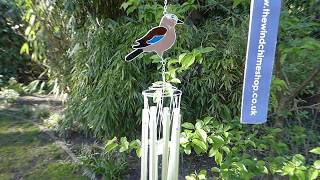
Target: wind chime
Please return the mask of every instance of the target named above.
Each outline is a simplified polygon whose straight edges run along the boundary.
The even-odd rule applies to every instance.
[[[141,54],[145,52],[155,52],[161,58],[162,70],[162,81],[155,83],[150,87],[142,92],[144,99],[144,107],[142,115],[142,133],[141,172],[141,180],[154,180],[158,180],[158,166],[160,163],[159,156],[162,155],[161,160],[161,180],[178,180],[179,164],[179,147],[180,125],[181,121],[180,106],[182,92],[166,81],[165,72],[166,63],[163,57],[164,52],[171,48],[175,44],[176,36],[175,28],[177,24],[182,24],[183,22],[176,15],[167,13],[167,0],[165,0],[163,15],[159,26],[153,28],[144,36],[136,41],[136,44],[132,46],[134,50],[126,56],[125,61],[132,61]]]

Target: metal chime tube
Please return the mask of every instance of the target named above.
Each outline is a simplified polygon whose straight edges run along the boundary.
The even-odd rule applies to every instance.
[[[147,180],[147,172],[148,164],[148,143],[144,143],[144,142],[148,142],[148,134],[149,116],[149,109],[143,109],[142,118],[142,135],[141,140],[142,138],[141,158],[141,180]]]
[[[178,178],[178,174],[179,156],[179,148],[180,130],[180,111],[178,108],[174,108],[176,109],[173,109],[173,114],[172,131],[171,138],[170,151],[168,172],[168,176],[167,180],[177,180]]]
[[[181,117],[180,112],[180,107],[181,91],[169,84],[163,84],[159,85],[155,84],[143,92],[144,98],[144,108],[142,114],[142,134],[141,141],[142,139],[141,160],[141,180],[158,180],[158,177],[159,155],[162,155],[161,162],[162,166],[160,175],[162,180],[178,180],[179,164],[179,142]]]
[[[149,143],[150,147],[150,151],[149,156],[150,154],[149,161],[150,159],[149,164],[149,179],[152,180],[156,180],[158,179],[157,174],[157,160],[158,158],[156,153],[157,135],[157,124],[156,120],[157,114],[157,107],[154,106],[150,108],[150,120],[149,125],[150,131],[150,138]]]
[[[167,107],[165,107],[164,110],[163,123],[162,121],[163,127],[163,146],[162,163],[162,180],[166,180],[167,178],[166,179],[168,172],[168,167],[169,149],[169,145],[170,127],[170,114],[169,110],[171,110]]]

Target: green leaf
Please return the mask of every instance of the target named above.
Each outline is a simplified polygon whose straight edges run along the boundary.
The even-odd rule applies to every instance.
[[[248,144],[254,147],[256,147],[256,144],[251,140],[245,140],[245,144]]]
[[[311,168],[309,171],[309,179],[312,180],[318,179],[317,178],[319,175],[319,171],[315,169]]]
[[[152,63],[157,63],[161,62],[161,59],[158,55],[154,55],[149,58],[153,60]]]
[[[180,84],[181,82],[178,78],[174,78],[170,80],[171,83]]]
[[[314,167],[318,170],[320,170],[320,160],[318,160],[314,162]]]
[[[135,151],[138,157],[141,157],[141,141],[138,139],[135,140],[131,142],[130,142],[129,146],[131,152],[132,149],[135,149]]]
[[[192,176],[186,176],[186,178],[185,176],[186,180],[197,180],[196,177]]]
[[[246,167],[243,163],[239,162],[235,162],[231,164],[234,166],[240,171],[248,172],[248,171]]]
[[[211,170],[212,172],[219,173],[220,171],[221,170],[217,167],[212,167]]]
[[[118,145],[119,144],[115,143],[117,140],[117,139],[115,136],[113,139],[109,140],[108,141],[105,146],[105,152],[108,153],[115,149]]]
[[[202,152],[206,152],[207,150],[207,146],[204,142],[197,139],[193,139],[192,142],[193,144],[200,148]]]
[[[186,53],[182,53],[184,54],[179,55],[178,62],[181,63],[184,58],[187,54]]]
[[[201,48],[200,47],[199,52],[203,54],[206,53],[214,51],[216,49],[213,47],[207,47],[205,48]]]
[[[215,157],[215,162],[220,165],[221,165],[223,157],[221,153],[218,151],[217,150]]]
[[[32,14],[29,21],[29,23],[32,27],[34,25],[36,17],[34,14]]]
[[[300,170],[296,170],[295,173],[295,174],[298,178],[300,180],[305,180],[306,179],[306,175],[305,175],[304,171]]]
[[[181,125],[181,126],[187,129],[189,129],[193,130],[195,128],[193,124],[188,122],[186,122]]]
[[[141,147],[136,149],[136,153],[139,158],[141,158],[142,153],[141,150],[142,148]]]
[[[226,146],[224,146],[223,145],[222,150],[226,152],[226,154],[229,154],[230,153],[230,149]]]
[[[188,69],[195,61],[195,56],[194,56],[191,54],[186,54],[188,55],[184,56],[181,62],[182,66],[184,69]]]
[[[310,152],[315,154],[320,155],[320,147],[316,147],[318,148],[315,148],[311,150],[310,151]]]
[[[23,53],[29,54],[29,46],[27,42],[23,44],[20,50],[20,54],[25,54]]]
[[[288,175],[293,176],[294,175],[295,165],[291,162],[287,162],[289,163],[284,163],[285,166],[283,166],[282,171],[282,175]]]
[[[196,129],[201,129],[203,126],[203,121],[199,120],[198,120],[195,126]]]
[[[209,122],[214,118],[212,117],[205,117],[203,120],[203,121],[205,125],[209,124]]]
[[[198,129],[197,128],[196,133],[201,137],[202,141],[206,142],[207,140],[207,133],[202,129]]]
[[[238,6],[241,2],[241,0],[234,0],[233,6],[234,8]]]
[[[28,36],[30,34],[31,30],[32,27],[30,26],[28,26],[25,31],[25,36]]]
[[[125,10],[131,5],[133,4],[129,2],[125,2],[123,3],[122,4],[120,8],[123,8],[121,9]]]
[[[185,153],[185,154],[190,155],[191,153],[191,146],[189,145],[187,145],[186,148],[183,149]]]
[[[212,139],[214,143],[214,147],[216,148],[220,148],[224,143],[224,139],[219,135],[215,135],[217,136],[211,136],[211,140]]]
[[[300,154],[297,154],[293,156],[292,161],[296,166],[300,166],[304,164],[305,162],[305,157]]]
[[[185,148],[189,143],[189,139],[188,138],[181,135],[180,140],[180,145]]]
[[[128,142],[126,137],[122,137],[120,140],[120,148],[119,152],[123,152],[128,150],[129,148],[129,142]]]
[[[205,170],[201,170],[198,175],[198,180],[206,180],[207,178],[206,179],[207,173],[207,171]]]
[[[217,149],[213,148],[211,148],[209,152],[208,156],[211,157],[215,156],[218,151]]]

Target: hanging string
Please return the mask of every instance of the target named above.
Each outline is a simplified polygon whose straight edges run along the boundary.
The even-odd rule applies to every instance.
[[[164,59],[163,60],[163,56],[161,56],[162,71],[162,80],[165,85],[166,78],[165,80],[165,69],[166,63]],[[163,15],[167,14],[167,0],[164,0],[163,14],[165,14]]]
[[[164,0],[164,9],[163,14],[167,14],[167,0]]]
[[[161,57],[162,71],[162,80],[165,84],[166,80],[165,76],[166,70],[165,68],[166,64],[166,63],[162,56]]]

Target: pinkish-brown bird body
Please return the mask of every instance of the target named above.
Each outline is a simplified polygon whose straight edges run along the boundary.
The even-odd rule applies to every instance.
[[[174,44],[176,39],[176,35],[175,30],[174,28],[169,28],[171,29],[166,28],[168,29],[164,37],[161,41],[156,44],[151,45],[147,47],[143,48],[144,52],[155,52],[161,57],[162,57],[164,52],[171,48]]]
[[[176,35],[175,28],[176,24],[180,24],[184,22],[178,19],[176,15],[172,14],[165,14],[162,19],[159,26],[152,29],[144,36],[136,41],[137,44],[136,44],[132,46],[135,50],[130,53],[126,56],[126,61],[131,61],[144,52],[156,52],[158,56],[163,57],[164,52],[171,48],[174,44],[176,39]]]

